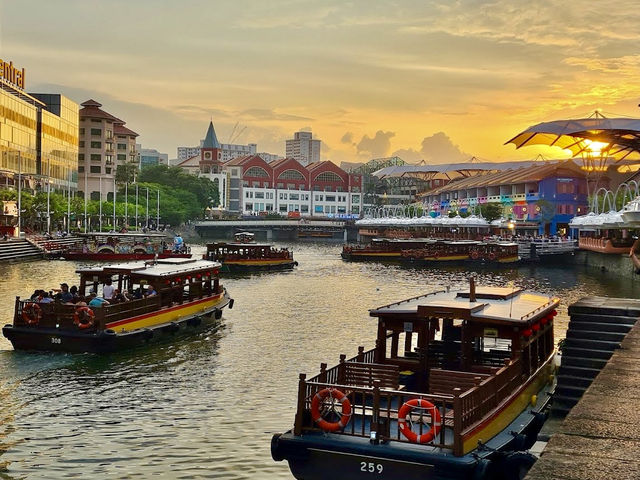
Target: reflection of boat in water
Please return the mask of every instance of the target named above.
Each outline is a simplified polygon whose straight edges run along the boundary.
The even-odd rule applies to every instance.
[[[298,264],[293,258],[293,253],[286,248],[276,249],[272,245],[255,243],[253,233],[247,232],[235,233],[235,242],[231,243],[224,242],[208,244],[204,259],[221,262],[223,271],[234,272],[268,270],[285,270],[294,268]]]
[[[311,228],[299,228],[297,234],[297,238],[332,238],[338,234],[342,234],[342,230],[338,229],[333,229]]]
[[[117,303],[105,304],[99,307],[56,302],[45,303],[16,299],[13,325],[4,325],[3,333],[12,343],[15,349],[102,353],[129,348],[197,327],[204,323],[220,318],[224,307],[232,308],[233,302],[219,281],[218,272],[221,264],[204,260],[186,259],[166,259],[150,264],[139,262],[94,267],[78,270],[80,277],[79,294],[84,297],[90,287],[96,292],[99,284],[111,279],[120,291],[139,292],[145,286],[155,288],[155,294]]]
[[[365,479],[374,477],[384,479],[520,479],[536,458],[525,451],[533,444],[545,418],[552,388],[554,348],[553,325],[558,299],[513,288],[476,288],[472,281],[469,288],[456,291],[442,290],[371,310],[370,315],[378,319],[376,347],[368,352],[359,347],[357,356],[348,359],[342,354],[338,364],[330,369],[321,363],[320,373],[312,378],[300,374],[295,421],[291,431],[273,436],[271,447],[272,455],[275,461],[287,460],[296,479]]]
[[[191,258],[190,248],[184,245],[178,250],[171,249],[167,242],[169,238],[162,234],[126,233],[91,233],[78,235],[84,238],[80,243],[67,248],[57,253],[63,258],[69,260],[96,261],[114,261],[147,260],[153,259],[157,255],[159,259],[168,258]]]

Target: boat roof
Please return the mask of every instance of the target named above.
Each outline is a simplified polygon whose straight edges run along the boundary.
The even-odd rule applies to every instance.
[[[453,240],[443,242],[449,245],[477,245],[482,243],[482,242],[474,240]]]
[[[476,290],[476,302],[469,301],[469,287],[456,290],[437,290],[418,297],[412,298],[370,310],[370,316],[408,315],[423,318],[432,317],[461,319],[490,324],[510,324],[516,326],[526,325],[557,307],[560,299],[539,293],[525,291],[520,288],[498,287],[486,287],[478,286]]]
[[[85,237],[112,237],[121,238],[125,237],[130,238],[168,238],[168,236],[162,233],[130,233],[108,232],[88,232],[86,233],[77,233],[78,236]]]
[[[427,242],[430,243],[434,243],[438,241],[436,239],[428,238],[405,238],[407,239],[399,238],[373,238],[371,242],[378,242],[401,243],[423,243]]]
[[[254,248],[258,247],[265,248],[270,248],[274,245],[269,244],[253,243],[255,242],[250,243],[236,242],[220,242],[218,243],[208,244],[207,247],[211,246],[211,248],[228,247],[249,247]]]
[[[189,272],[220,268],[221,264],[218,262],[200,259],[186,258],[169,258],[165,259],[160,259],[154,262],[129,262],[125,263],[91,267],[76,270],[76,273],[83,274],[133,274],[151,277],[168,277]]]

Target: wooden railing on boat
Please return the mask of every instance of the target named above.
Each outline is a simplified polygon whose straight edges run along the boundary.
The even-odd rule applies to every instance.
[[[96,307],[90,307],[95,314],[95,329],[103,331],[108,323],[160,310],[206,297],[217,295],[223,292],[223,287],[219,286],[217,290],[206,288],[184,291],[182,285],[161,290],[160,294],[150,297]],[[74,315],[79,306],[74,304],[52,302],[50,303],[37,303],[42,315],[38,323],[39,327],[47,328],[70,329],[76,330],[77,328],[74,323]],[[26,304],[35,303],[30,300],[21,300],[17,296],[14,315],[14,326],[21,326],[27,324],[22,318],[23,309]]]
[[[397,366],[373,363],[375,348],[365,352],[363,347],[359,347],[358,355],[347,360],[345,355],[341,355],[339,364],[331,368],[322,363],[320,374],[306,380],[306,374],[300,374],[299,381],[298,402],[294,428],[294,435],[300,435],[307,430],[319,430],[309,414],[313,397],[324,388],[336,388],[346,394],[352,405],[352,419],[342,433],[369,438],[372,432],[377,432],[378,438],[404,442],[409,442],[400,432],[397,421],[399,408],[407,401],[413,398],[419,398],[429,401],[438,409],[443,420],[443,428],[429,445],[451,449],[455,455],[463,455],[463,436],[473,429],[479,422],[496,409],[523,384],[524,374],[520,360],[502,359],[502,368],[486,366],[478,371],[466,372],[431,369],[430,383],[435,388],[428,393],[408,392],[398,385],[399,374]],[[431,426],[427,415],[423,422],[413,422],[420,425],[419,436],[427,432]]]

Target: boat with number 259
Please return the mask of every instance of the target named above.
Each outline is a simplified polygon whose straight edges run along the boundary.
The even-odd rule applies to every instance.
[[[232,308],[233,302],[219,280],[220,263],[203,260],[189,259],[165,259],[154,262],[136,262],[85,268],[76,271],[80,274],[79,294],[83,297],[91,288],[96,293],[100,284],[110,279],[118,289],[142,297],[118,303],[105,304],[99,307],[58,302],[42,303],[16,298],[13,324],[5,325],[2,331],[17,350],[34,350],[101,353],[130,348],[164,338],[170,338],[179,332],[192,330],[220,318],[224,307]],[[154,293],[145,297],[142,291],[145,287]]]
[[[277,461],[287,460],[294,476],[299,480],[340,479],[351,480],[375,478],[412,480],[439,479],[520,479],[536,459],[526,451],[534,442],[545,419],[554,382],[554,346],[553,327],[558,299],[516,288],[478,287],[471,281],[468,288],[455,291],[444,289],[371,310],[370,315],[377,318],[377,337],[375,349],[367,351],[361,346],[353,359],[341,354],[339,363],[331,368],[321,363],[320,373],[310,378],[300,373],[294,428],[286,433],[274,435],[271,444],[272,458]]]

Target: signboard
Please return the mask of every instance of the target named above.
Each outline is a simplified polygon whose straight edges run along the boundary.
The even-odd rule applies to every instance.
[[[4,79],[7,82],[22,89],[26,88],[25,87],[25,77],[26,73],[24,68],[19,69],[14,66],[12,61],[8,62],[0,59],[0,78]]]
[[[5,201],[1,203],[3,203],[3,207],[2,212],[5,215],[14,216],[18,216],[18,212],[17,203],[16,201]]]
[[[488,337],[497,338],[498,336],[498,329],[494,328],[484,328],[484,337]]]

